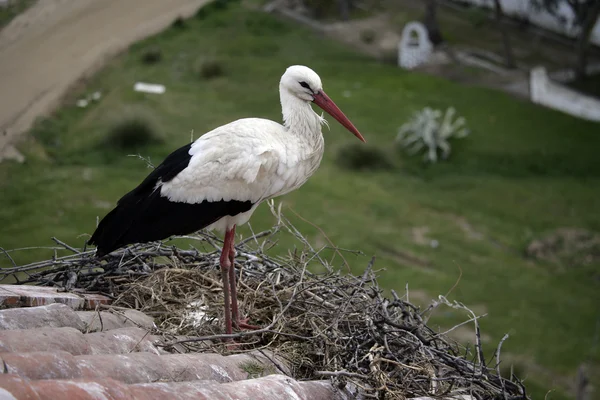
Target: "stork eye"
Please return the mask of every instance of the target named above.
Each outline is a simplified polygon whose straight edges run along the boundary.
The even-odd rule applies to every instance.
[[[308,89],[312,91],[312,90],[309,85],[309,84],[304,81],[298,83],[303,87]]]

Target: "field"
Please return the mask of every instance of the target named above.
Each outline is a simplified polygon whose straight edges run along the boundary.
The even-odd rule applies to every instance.
[[[26,164],[0,163],[0,246],[6,249],[52,245],[52,235],[74,246],[82,246],[95,227],[97,217],[103,217],[121,196],[149,173],[143,161],[129,154],[142,154],[157,163],[171,151],[215,127],[241,117],[259,116],[279,121],[278,80],[288,64],[306,64],[321,74],[325,89],[367,138],[369,147],[391,160],[392,167],[379,170],[349,170],[338,166],[337,157],[359,142],[331,118],[331,130],[325,131],[326,153],[320,169],[303,188],[282,198],[284,212],[317,247],[332,242],[341,248],[360,250],[364,255],[344,254],[353,272],[360,273],[375,254],[383,286],[403,293],[407,284],[413,296],[425,302],[452,289],[450,296],[487,315],[481,322],[489,357],[501,336],[511,334],[502,349],[538,399],[551,389],[548,399],[564,399],[581,362],[592,362],[592,377],[599,377],[600,352],[597,339],[600,316],[600,281],[598,256],[590,264],[540,262],[523,256],[528,242],[561,227],[600,231],[600,156],[600,126],[532,105],[492,90],[461,86],[436,77],[407,72],[372,60],[278,18],[232,6],[226,10],[211,10],[131,47],[91,80],[81,83],[56,114],[39,122],[19,148],[27,157]],[[418,159],[406,157],[392,145],[398,128],[411,114],[425,106],[444,108],[452,106],[467,118],[472,135],[454,144],[451,160],[425,168]],[[133,114],[151,122],[160,136],[144,146],[125,148],[108,136],[111,126]],[[132,91],[135,81],[162,83],[168,88],[164,95],[141,94]],[[52,256],[53,251],[40,249],[10,253],[18,264]],[[254,231],[270,227],[275,221],[264,204],[251,220]],[[433,320],[444,329],[468,317],[449,311]],[[75,105],[76,100],[97,91],[102,93],[101,99],[82,109]],[[222,67],[222,74],[208,79],[200,72],[209,61]],[[293,241],[284,235],[274,252],[287,252]],[[141,60],[158,51],[161,60],[150,64]],[[437,249],[430,246],[432,238],[439,242]],[[1,257],[0,267],[10,262]],[[341,267],[340,257],[333,262]]]

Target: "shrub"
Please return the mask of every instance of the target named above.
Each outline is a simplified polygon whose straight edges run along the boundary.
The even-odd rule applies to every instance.
[[[361,40],[365,43],[370,44],[374,42],[376,37],[376,33],[373,29],[369,29],[361,31],[360,36]]]
[[[163,141],[162,137],[151,114],[145,110],[141,109],[129,109],[119,116],[112,122],[104,143],[106,147],[121,150],[131,150],[155,143],[159,143]]]
[[[322,19],[339,16],[339,6],[337,0],[305,0],[303,3],[306,8],[310,11],[313,16],[318,19]]]
[[[472,26],[476,28],[480,28],[490,21],[489,20],[487,12],[483,10],[478,7],[469,7],[465,13],[466,19],[470,22]]]
[[[34,123],[30,133],[41,145],[51,152],[61,147],[62,144],[60,136],[64,129],[63,124],[57,119],[53,117],[39,117]]]
[[[230,4],[230,1],[226,0],[214,0],[212,4],[215,9],[226,9],[228,5],[229,2]]]
[[[187,25],[185,20],[180,16],[178,16],[174,21],[172,25],[173,28],[182,29],[187,28]]]
[[[228,5],[237,2],[237,0],[215,0],[201,7],[200,7],[196,13],[196,17],[199,19],[203,19],[214,12],[214,11],[218,11],[227,9]]]
[[[222,64],[219,60],[213,59],[207,60],[201,60],[197,61],[195,68],[196,74],[202,79],[206,79],[206,80],[218,77],[224,75],[224,69]]]
[[[455,110],[452,106],[445,111],[442,121],[438,121],[442,115],[442,111],[425,107],[424,109],[415,113],[410,120],[400,127],[396,140],[409,154],[414,154],[425,149],[424,161],[434,163],[438,161],[438,149],[441,150],[441,155],[442,159],[446,159],[450,155],[451,147],[448,141],[451,137],[458,138],[462,138],[468,135],[469,131],[466,127],[466,120],[462,117],[458,117],[453,121]]]
[[[207,7],[208,6],[201,6],[198,10],[195,15],[195,17],[201,20],[207,17],[209,13]]]
[[[352,170],[388,170],[393,168],[394,166],[389,157],[384,151],[378,148],[362,144],[355,143],[357,144],[349,144],[340,148],[337,154],[336,163],[341,167]]]
[[[162,59],[162,51],[157,47],[152,47],[148,48],[143,51],[141,59],[144,64],[148,64],[149,65],[157,63],[161,61]]]

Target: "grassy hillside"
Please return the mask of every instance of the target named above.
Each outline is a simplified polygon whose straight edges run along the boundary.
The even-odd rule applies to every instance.
[[[559,227],[578,227],[600,232],[600,156],[600,126],[522,102],[494,91],[462,86],[433,77],[407,72],[375,62],[301,28],[260,13],[233,7],[196,18],[136,45],[83,85],[52,118],[40,122],[20,149],[28,155],[25,165],[0,163],[0,247],[52,246],[51,235],[74,245],[82,245],[95,226],[96,218],[104,216],[119,198],[149,173],[143,161],[126,155],[139,152],[156,163],[173,150],[212,128],[241,117],[258,116],[279,120],[278,81],[288,64],[306,64],[321,74],[326,91],[348,115],[374,148],[379,148],[393,160],[394,168],[383,171],[347,171],[334,162],[341,148],[359,142],[331,118],[331,130],[326,132],[326,154],[320,170],[303,188],[283,198],[284,211],[317,246],[328,243],[317,228],[294,215],[289,208],[322,229],[335,244],[343,248],[363,250],[365,256],[345,255],[353,271],[360,274],[372,254],[378,256],[382,285],[403,293],[406,284],[426,300],[448,292],[461,276],[450,296],[488,314],[482,321],[489,357],[504,332],[512,335],[502,348],[516,363],[539,399],[551,388],[564,388],[584,360],[592,359],[597,375],[600,353],[593,339],[600,312],[599,262],[587,266],[541,263],[523,257],[524,248],[534,238]],[[426,168],[391,148],[395,132],[411,113],[425,106],[454,107],[467,119],[473,134],[456,144],[450,161]],[[153,120],[163,142],[125,150],[107,135],[111,126],[131,112],[141,112]],[[163,83],[167,88],[165,95],[146,95],[132,91],[135,81]],[[52,256],[51,250],[30,250],[10,253],[18,264]],[[263,204],[252,219],[254,231],[271,226],[275,221]],[[221,63],[223,75],[209,79],[201,77],[201,65],[210,60]],[[103,99],[84,109],[75,106],[76,98],[101,90]],[[435,322],[446,328],[467,317],[451,311],[438,315]],[[163,57],[155,64],[142,63],[143,56],[158,49]],[[415,239],[417,231],[440,242],[436,249]],[[285,251],[291,240],[285,237],[273,251]],[[560,390],[548,394],[548,398],[564,398]],[[10,261],[0,258],[0,267]]]

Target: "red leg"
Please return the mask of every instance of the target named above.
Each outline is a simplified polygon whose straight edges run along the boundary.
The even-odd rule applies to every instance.
[[[232,312],[232,316],[233,324],[238,328],[245,329],[256,330],[260,329],[260,327],[247,324],[247,319],[240,319],[239,314],[237,298],[237,285],[234,265],[236,252],[235,247],[235,226],[231,229],[232,235],[232,239],[230,243],[229,258],[231,265],[229,278],[229,282],[231,290]]]
[[[239,315],[237,297],[237,286],[235,270],[235,232],[236,226],[234,225],[231,230],[232,239],[229,244],[228,249],[224,243],[223,252],[227,251],[228,256],[231,266],[229,270],[229,282],[231,294],[231,300],[232,318],[233,324],[237,327],[239,319]]]
[[[231,303],[230,296],[230,281],[229,283],[230,272],[233,268],[230,258],[229,252],[231,240],[234,238],[230,231],[225,232],[224,244],[220,259],[220,263],[222,276],[224,297],[225,328],[227,334],[232,334],[232,328]]]

